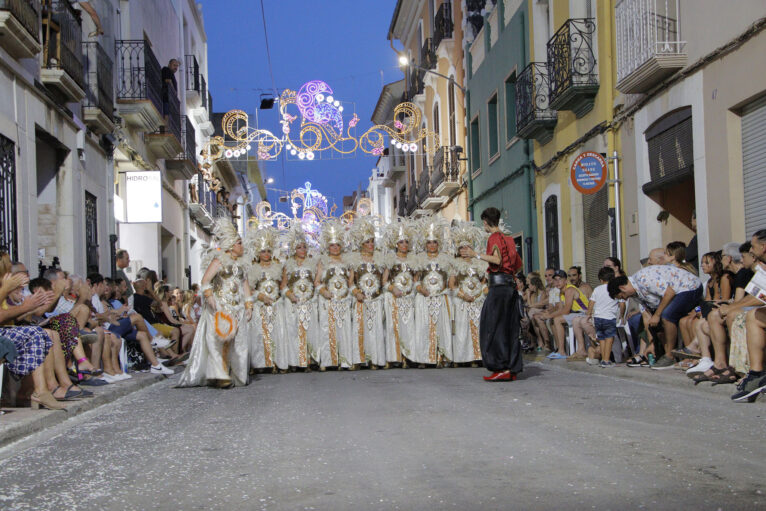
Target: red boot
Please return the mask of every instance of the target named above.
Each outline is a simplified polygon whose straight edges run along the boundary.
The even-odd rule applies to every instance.
[[[509,371],[503,371],[499,372],[496,372],[489,376],[485,376],[483,377],[485,381],[493,382],[504,381],[515,381],[517,377],[516,374]]]

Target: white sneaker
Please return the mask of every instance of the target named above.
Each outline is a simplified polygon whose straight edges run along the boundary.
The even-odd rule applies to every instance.
[[[121,379],[126,380],[131,379],[132,377],[131,375],[125,372],[120,375]]]
[[[150,372],[153,374],[162,374],[167,376],[175,374],[174,373],[174,371],[169,368],[165,367],[162,363],[160,363],[156,366],[151,366]]]
[[[714,364],[711,358],[706,357],[702,357],[697,365],[692,367],[686,371],[686,374],[691,377],[699,373],[703,373],[709,369],[713,367]]]
[[[168,347],[171,345],[171,341],[161,336],[157,336],[153,338],[152,343],[151,343],[154,348],[163,349]]]
[[[120,379],[114,375],[110,375],[106,373],[103,373],[100,378],[101,379],[106,382],[110,384],[116,383],[116,382],[120,381]]]
[[[598,359],[592,358],[586,358],[586,363],[589,365],[599,366],[600,362]]]

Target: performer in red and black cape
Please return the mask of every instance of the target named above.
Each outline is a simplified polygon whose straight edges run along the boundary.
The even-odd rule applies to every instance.
[[[483,378],[487,381],[514,381],[518,373],[523,369],[522,352],[519,339],[520,331],[520,310],[517,303],[519,299],[514,278],[515,272],[520,268],[522,263],[515,246],[513,239],[503,234],[499,227],[500,219],[500,212],[497,208],[491,207],[484,210],[481,215],[485,230],[490,234],[486,254],[475,254],[475,256],[489,263],[488,272],[489,292],[481,311],[480,322],[480,345],[484,367],[493,373]]]

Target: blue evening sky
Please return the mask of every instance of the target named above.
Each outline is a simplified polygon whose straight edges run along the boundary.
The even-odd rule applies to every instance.
[[[397,67],[396,55],[390,48],[387,35],[396,0],[263,0],[275,83],[278,90],[289,88],[297,91],[304,82],[323,79],[334,91],[334,96],[344,103],[344,124],[348,123],[354,107],[360,120],[356,130],[357,137],[372,125],[370,119],[383,84],[402,79],[402,73]],[[208,80],[215,112],[237,109],[247,111],[252,126],[261,93],[271,89],[260,4],[259,0],[201,0],[208,42]],[[360,185],[365,189],[376,158],[358,150],[355,156],[342,159],[317,158],[313,161],[295,161],[291,158],[261,162],[262,173],[275,179],[271,187],[288,190],[301,186],[307,181],[342,209],[342,196],[350,194]],[[259,126],[281,136],[277,106],[271,110],[258,111]],[[269,191],[269,199],[274,209],[286,212],[285,204],[279,204],[276,191]],[[292,125],[297,128],[300,121],[296,120]]]

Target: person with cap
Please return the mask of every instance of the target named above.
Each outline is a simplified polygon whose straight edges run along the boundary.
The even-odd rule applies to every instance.
[[[274,259],[274,254],[277,243],[277,232],[275,228],[263,225],[249,231],[246,241],[246,251],[250,264],[246,269],[248,283],[253,291],[254,311],[250,324],[251,335],[250,344],[251,367],[258,370],[287,371],[289,367],[287,340],[284,335],[282,318],[278,317],[282,307],[278,305],[280,297],[280,290],[283,274],[283,265]]]
[[[439,367],[452,361],[452,304],[448,294],[452,284],[453,258],[444,252],[450,227],[442,217],[424,217],[419,223],[419,236],[424,245],[418,255],[417,265],[419,274],[416,289],[418,293],[415,299],[415,336],[412,341],[410,350],[412,361],[421,365],[430,364]]]
[[[353,342],[354,338],[352,328],[350,289],[353,285],[351,268],[343,254],[343,248],[346,243],[345,227],[336,219],[330,219],[323,222],[320,239],[321,247],[324,253],[320,256],[317,268],[317,276],[315,284],[321,297],[318,301],[318,312],[320,327],[320,345],[318,350],[320,361],[320,371],[324,371],[327,367],[344,368],[356,370],[361,362],[358,344]]]
[[[209,249],[202,260],[202,268],[206,268],[201,281],[201,290],[204,298],[202,314],[196,330],[188,363],[179,381],[179,387],[186,387],[208,385],[220,388],[247,385],[249,381],[249,353],[247,321],[251,318],[253,307],[253,298],[242,263],[244,249],[241,238],[231,220],[226,217],[217,219],[213,228],[213,237],[218,247]]]
[[[392,253],[388,255],[386,262],[388,273],[384,280],[383,285],[387,292],[385,296],[385,310],[386,342],[387,362],[392,363],[399,363],[405,369],[408,365],[408,360],[411,360],[410,345],[415,336],[415,292],[416,260],[411,250],[416,237],[416,230],[413,220],[401,217],[387,226],[384,236],[385,244]]]
[[[512,238],[504,234],[501,228],[501,213],[497,208],[491,207],[484,210],[481,215],[485,231],[490,234],[485,254],[478,254],[469,247],[462,247],[461,255],[478,258],[488,263],[488,280],[489,290],[480,314],[480,341],[483,365],[493,374],[483,377],[487,381],[495,382],[506,381],[513,381],[523,369],[522,352],[519,339],[520,333],[520,310],[517,304],[519,297],[515,284],[514,274],[522,265]]]
[[[282,320],[287,346],[288,362],[291,367],[299,367],[309,372],[312,361],[319,364],[319,355],[317,350],[319,345],[319,331],[315,292],[316,260],[309,255],[308,238],[300,223],[296,222],[287,232],[287,244],[288,257],[284,264],[281,287],[284,298],[280,315]]]

